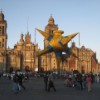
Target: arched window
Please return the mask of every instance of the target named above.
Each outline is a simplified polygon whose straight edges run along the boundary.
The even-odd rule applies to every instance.
[[[4,39],[2,39],[2,42],[4,42]]]
[[[0,26],[0,36],[2,32],[2,28]]]
[[[2,34],[4,34],[4,26],[2,26]]]
[[[2,47],[4,47],[4,44],[2,44]]]
[[[1,46],[1,41],[0,43],[0,48]]]

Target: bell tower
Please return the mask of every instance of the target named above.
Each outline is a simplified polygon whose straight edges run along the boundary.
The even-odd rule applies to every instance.
[[[28,33],[30,32],[28,32],[25,37],[25,42],[27,43],[31,43],[31,35]]]
[[[4,15],[1,9],[0,14],[0,70],[6,72],[7,70],[7,63],[6,58],[7,58],[6,54],[7,44],[7,31],[6,33],[7,29],[7,23],[5,19],[4,20]]]
[[[0,11],[0,51],[5,51],[7,46],[7,31],[6,33],[7,29],[7,23],[5,19],[4,20],[4,15],[2,11]]]
[[[53,17],[51,15],[48,21],[48,23],[45,28],[45,32],[48,33],[50,33],[48,34],[52,36],[53,35],[53,31],[59,30],[58,29],[58,25],[55,24],[55,21]],[[44,49],[48,44],[48,42],[45,38],[44,43]]]

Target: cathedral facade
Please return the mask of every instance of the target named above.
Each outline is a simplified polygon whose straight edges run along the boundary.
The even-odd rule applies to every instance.
[[[83,46],[80,48],[76,47],[75,43],[73,41],[72,44],[70,48],[79,59],[76,58],[72,56],[67,57],[67,55],[65,54],[62,55],[62,60],[60,64],[60,70],[63,71],[71,71],[78,70],[79,72],[86,73],[92,72],[95,73],[99,72],[100,69],[99,68],[98,70],[99,66],[98,62],[96,58],[96,53],[91,50],[92,49],[85,48],[85,46]],[[41,63],[42,66],[40,67],[47,71],[48,70],[56,71],[57,69],[56,57],[54,52],[46,54],[41,57],[42,58]],[[54,18],[51,17],[53,16],[51,16],[48,21],[48,23],[45,28],[45,32],[50,34],[51,35],[54,33],[52,32],[58,30],[58,25],[55,24],[55,22]],[[44,40],[44,48],[48,45],[48,41],[46,40]]]
[[[12,49],[8,47],[7,49],[7,22],[4,18],[4,15],[1,10],[0,15],[0,71],[4,71],[8,72],[11,70],[9,69],[20,70],[32,70],[37,71],[38,69],[38,57],[36,55],[38,51],[38,44],[35,44],[31,42],[31,36],[28,31],[27,35],[26,33],[25,35],[21,34],[20,37],[19,41],[15,44],[13,49]]]
[[[11,69],[16,70],[26,71],[24,70],[31,71],[57,71],[57,66],[55,53],[54,52],[46,54],[40,57],[37,56],[39,51],[40,51],[38,44],[35,44],[31,42],[31,35],[28,31],[27,34],[21,34],[20,37],[19,41],[14,45],[13,49],[12,49],[8,47],[7,49],[7,38],[8,40],[7,31],[7,21],[5,20],[3,12],[1,10],[0,15],[0,71],[4,71],[9,72]],[[91,72],[96,73],[100,70],[100,65],[97,60],[96,57],[96,53],[94,52],[90,49],[88,49],[83,46],[80,48],[76,47],[75,43],[73,42],[70,48],[75,54],[79,59],[76,58],[72,56],[68,56],[65,54],[62,55],[62,60],[60,64],[60,70],[63,71],[69,71],[78,70],[78,71],[83,73],[87,73]],[[58,29],[58,25],[55,24],[55,20],[54,19],[51,15],[45,28],[44,31],[49,34],[52,35],[53,31],[59,30]],[[45,38],[44,43],[44,49],[48,44],[48,42]]]

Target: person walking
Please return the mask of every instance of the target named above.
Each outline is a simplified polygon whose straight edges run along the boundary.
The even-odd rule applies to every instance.
[[[23,74],[20,74],[19,76],[18,83],[20,92],[22,87],[24,90],[26,89],[24,85],[23,84],[23,78],[24,78]]]
[[[48,75],[46,73],[44,76],[44,80],[45,90],[46,92],[48,88]]]
[[[16,94],[17,94],[19,90],[18,85],[18,74],[16,72],[15,75],[13,77],[13,84],[12,91]]]
[[[48,86],[48,92],[50,92],[50,90],[52,87],[55,92],[56,92],[55,85],[54,87],[53,75],[51,74],[50,73],[48,80],[49,81]]]

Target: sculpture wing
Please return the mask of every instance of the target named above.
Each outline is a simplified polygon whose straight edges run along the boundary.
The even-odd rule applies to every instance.
[[[59,42],[62,46],[66,45],[71,39],[75,37],[78,33],[74,33],[74,34],[69,35],[62,38]]]
[[[39,29],[35,29],[40,33],[41,33],[43,37],[49,41],[52,39],[52,36],[49,36],[49,34]]]

